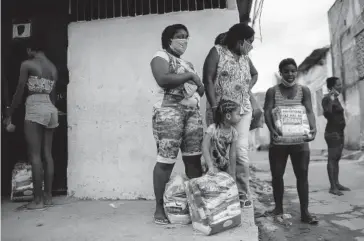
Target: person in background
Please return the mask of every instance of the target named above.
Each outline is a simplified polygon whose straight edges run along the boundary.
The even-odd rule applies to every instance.
[[[327,119],[327,123],[325,131],[325,138],[328,148],[328,160],[327,167],[328,175],[330,183],[330,189],[329,191],[331,194],[340,196],[343,195],[342,191],[350,191],[350,189],[344,186],[339,183],[339,162],[341,158],[344,146],[344,130],[346,125],[344,113],[344,109],[341,104],[338,98],[342,91],[342,84],[340,79],[336,77],[331,77],[326,80],[328,91],[330,92],[326,95],[325,95],[322,101],[322,105],[325,118]]]
[[[279,65],[279,71],[282,78],[281,83],[269,89],[266,93],[264,108],[265,119],[268,128],[271,134],[271,142],[269,150],[269,158],[272,180],[273,193],[275,204],[275,209],[266,214],[273,215],[279,221],[283,213],[283,205],[284,183],[283,179],[288,157],[290,156],[297,183],[297,189],[300,201],[301,221],[310,224],[318,224],[317,218],[309,213],[308,207],[309,203],[308,169],[310,160],[310,151],[308,143],[304,142],[300,144],[276,144],[277,139],[282,133],[275,127],[272,114],[272,110],[278,106],[296,106],[301,105],[305,107],[310,128],[310,141],[314,139],[316,134],[316,122],[312,106],[311,93],[308,87],[300,85],[296,83],[297,69],[297,65],[294,59],[289,58],[281,61]]]
[[[163,197],[166,184],[169,180],[180,148],[181,149],[187,177],[192,178],[200,177],[202,173],[201,159],[202,151],[203,129],[202,117],[200,111],[200,98],[204,93],[204,87],[197,73],[190,62],[186,61],[181,58],[187,47],[189,33],[185,25],[179,24],[167,26],[162,34],[162,46],[163,50],[156,53],[151,62],[151,69],[156,82],[164,94],[163,99],[155,104],[153,108],[153,115],[152,119],[153,133],[157,147],[157,162],[154,168],[153,175],[153,179],[154,191],[156,199],[156,210],[154,216],[154,220],[156,224],[164,225],[169,223],[164,211],[163,204]]]
[[[215,123],[210,125],[207,129],[203,141],[203,156],[210,172],[217,172],[221,171],[229,173],[236,180],[236,143],[238,138],[238,134],[236,130],[233,126],[239,122],[241,118],[240,113],[240,107],[237,103],[227,100],[221,100],[217,109]]]
[[[252,48],[252,44],[254,40],[254,30],[246,24],[240,23],[231,27],[227,33],[223,41],[223,45],[219,44],[215,45],[210,51],[205,61],[203,71],[203,80],[206,87],[207,102],[206,115],[206,121],[208,126],[215,122],[217,106],[221,99],[230,100],[237,103],[241,106],[240,112],[241,116],[241,120],[234,126],[238,132],[236,171],[236,179],[239,191],[240,200],[242,205],[250,204],[251,194],[249,186],[249,157],[248,153],[249,143],[249,132],[252,116],[252,108],[250,100],[250,91],[257,79],[257,73],[252,79],[251,69],[253,69],[251,60],[249,59],[248,54]]]
[[[28,89],[28,94],[25,105],[26,109],[24,127],[25,138],[27,143],[28,155],[29,160],[32,166],[32,170],[34,190],[34,200],[26,206],[29,209],[44,209],[44,207],[52,205],[52,188],[54,172],[54,164],[52,154],[53,131],[58,125],[58,111],[55,105],[55,99],[56,97],[55,88],[58,77],[56,67],[46,56],[39,42],[32,39],[27,50],[29,59],[22,62],[20,69],[20,73],[18,85],[12,101],[10,107],[6,110],[4,122],[5,126],[11,124],[14,111],[21,103],[26,85]],[[42,187],[44,175],[44,194]]]

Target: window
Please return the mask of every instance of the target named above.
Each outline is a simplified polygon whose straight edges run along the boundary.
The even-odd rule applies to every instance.
[[[69,11],[72,21],[89,21],[99,19],[103,19],[119,17],[132,17],[141,15],[156,14],[161,14],[173,12],[188,11],[195,11],[207,9],[222,9],[226,8],[226,0],[69,0]]]

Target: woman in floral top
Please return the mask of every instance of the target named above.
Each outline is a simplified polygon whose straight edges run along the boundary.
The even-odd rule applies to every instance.
[[[252,48],[252,43],[254,40],[254,30],[246,24],[241,23],[235,25],[230,28],[225,37],[223,45],[215,45],[210,51],[205,61],[204,68],[204,74],[203,78],[206,89],[207,101],[208,99],[206,116],[208,125],[212,123],[215,118],[215,112],[218,104],[222,99],[237,102],[241,107],[240,114],[242,118],[239,123],[234,126],[238,132],[236,171],[236,178],[240,196],[242,203],[250,198],[249,177],[249,159],[248,155],[249,137],[249,132],[252,116],[252,108],[250,100],[250,91],[257,79],[257,73],[252,79],[251,68],[256,70],[248,56],[248,54]]]

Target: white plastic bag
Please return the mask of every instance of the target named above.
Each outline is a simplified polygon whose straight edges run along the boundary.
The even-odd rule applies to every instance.
[[[241,212],[238,189],[236,183],[230,175],[224,172],[212,173],[208,172],[207,174],[199,178],[192,179],[185,182],[188,201],[193,227],[194,229],[199,231],[206,235],[216,234],[240,225],[241,223]]]
[[[191,218],[189,212],[188,204],[185,189],[184,182],[188,180],[186,176],[178,175],[174,175],[176,176],[171,177],[170,181],[166,185],[165,191],[163,199],[164,199],[164,207],[165,213],[171,224],[182,224],[186,225],[191,223]]]
[[[33,200],[33,193],[32,172],[31,165],[26,163],[17,163],[14,167],[12,174],[11,201],[29,201]]]

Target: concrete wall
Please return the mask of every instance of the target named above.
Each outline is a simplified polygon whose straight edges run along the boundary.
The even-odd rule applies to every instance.
[[[364,103],[364,30],[363,30],[355,37],[356,39],[356,52],[358,64],[358,72],[360,81],[359,82],[360,103],[363,103]],[[364,133],[362,133],[360,146],[364,148]],[[361,122],[361,130],[364,130],[364,117]],[[362,104],[360,106],[361,109],[361,113],[364,113],[364,105]],[[363,1],[362,9],[363,7],[364,9],[364,0]]]
[[[190,30],[190,42],[186,53],[183,57],[192,62],[201,74],[205,57],[212,46],[217,35],[238,21],[237,11],[225,10],[204,10],[206,11],[173,13],[162,15],[150,15],[131,18],[123,18],[86,22],[72,23],[69,27],[68,67],[70,72],[70,82],[68,88],[68,117],[69,131],[68,190],[70,195],[81,198],[103,199],[119,199],[153,198],[152,174],[156,156],[156,146],[153,138],[151,124],[152,106],[157,100],[157,86],[152,76],[150,68],[150,61],[157,50],[161,49],[161,33],[167,25],[175,23],[184,23]],[[175,170],[179,172],[183,172],[183,166],[179,157]],[[205,108],[205,97],[202,101],[203,115]]]
[[[324,136],[325,129],[327,122],[322,112],[321,104],[323,95],[327,93],[326,82],[326,78],[332,75],[332,59],[331,54],[332,53],[328,52],[325,57],[322,61],[322,65],[315,65],[306,72],[298,74],[298,83],[306,85],[310,88],[311,92],[313,108],[315,115],[316,119],[317,131],[316,139],[310,143],[311,150],[326,150],[327,146],[325,141]]]
[[[364,107],[360,107],[360,103],[364,100],[364,86],[359,80],[360,78],[358,69],[360,65],[361,56],[363,49],[357,47],[356,39],[359,33],[364,29],[364,25],[362,16],[364,3],[363,0],[337,0],[328,13],[333,61],[333,74],[338,77],[340,77],[348,88],[345,93],[345,106],[347,110],[347,121],[348,126],[346,129],[346,144],[347,148],[354,149],[360,148],[360,142],[364,142]],[[360,125],[360,131],[357,130]]]

